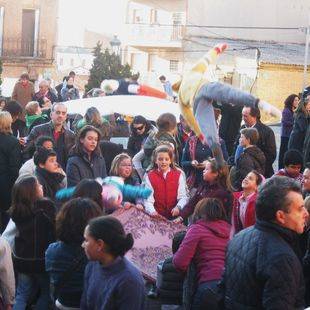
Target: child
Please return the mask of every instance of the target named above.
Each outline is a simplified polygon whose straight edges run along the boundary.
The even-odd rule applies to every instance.
[[[229,179],[229,173],[228,166],[220,167],[217,163],[215,159],[210,159],[204,162],[205,168],[203,171],[203,183],[198,187],[196,192],[187,204],[180,212],[180,216],[182,220],[187,219],[194,211],[196,205],[201,199],[206,198],[215,198],[219,199],[222,203],[224,207],[226,213],[227,219],[230,219],[231,209],[233,198],[231,191],[231,187]]]
[[[18,282],[16,294],[16,302],[13,309],[25,309],[29,298],[34,288],[39,288],[40,292],[36,305],[36,309],[48,309],[49,305],[49,278],[45,270],[45,252],[49,244],[55,241],[55,214],[56,212],[54,204],[49,200],[43,198],[43,192],[42,187],[38,182],[36,178],[32,176],[27,176],[16,182],[13,188],[12,194],[11,217],[15,224],[18,232],[15,237],[15,245],[13,251],[13,260],[15,269],[18,273],[17,278]]]
[[[54,200],[57,191],[64,187],[63,181],[66,175],[57,162],[57,156],[55,151],[46,149],[42,147],[35,152],[34,157],[34,162],[36,166],[35,174],[38,179],[39,183],[42,185],[43,189],[44,196]]]
[[[36,101],[31,101],[25,106],[26,114],[26,126],[28,130],[28,132],[30,132],[32,128],[38,125],[43,124],[49,121],[48,117],[46,114],[42,114],[42,111],[40,106],[38,102]]]
[[[231,237],[235,234],[243,229],[255,224],[255,207],[257,195],[258,186],[262,183],[263,179],[262,175],[257,172],[258,171],[253,170],[246,176],[242,182],[242,191],[233,193],[234,197],[234,201],[232,215],[232,224]]]
[[[235,172],[235,176],[233,182],[233,187],[237,190],[242,190],[241,185],[242,181],[251,170],[257,170],[260,174],[264,175],[265,171],[265,165],[266,159],[264,153],[256,145],[259,138],[258,132],[256,128],[245,128],[241,130],[241,134],[239,142],[241,147],[242,146],[244,150],[236,162]]]
[[[110,176],[117,176],[123,179],[124,183],[124,184],[135,185],[139,185],[139,181],[133,174],[133,168],[132,161],[131,157],[127,154],[125,153],[121,153],[114,158],[111,165]],[[125,208],[131,208],[129,207],[135,206],[136,202],[135,200],[131,200],[129,201],[123,201],[123,204]]]
[[[150,170],[145,177],[143,183],[154,192],[144,202],[145,209],[152,217],[158,217],[162,216],[170,220],[179,216],[180,211],[188,201],[188,196],[185,178],[183,171],[175,167],[172,149],[167,146],[163,145],[155,149],[153,157],[153,169]]]
[[[301,184],[302,184],[303,180],[303,176],[301,172],[300,173],[303,163],[303,157],[301,153],[297,150],[293,149],[289,149],[291,150],[286,151],[284,155],[283,164],[284,162],[284,168],[280,170],[273,175],[278,176],[286,176],[294,179]]]

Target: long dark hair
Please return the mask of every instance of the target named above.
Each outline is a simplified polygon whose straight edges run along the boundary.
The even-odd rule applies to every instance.
[[[96,147],[93,153],[99,155],[101,154],[99,144],[100,144],[101,134],[99,130],[93,126],[89,125],[86,125],[80,130],[76,138],[76,141],[72,151],[74,152],[72,153],[82,156],[84,153],[83,145],[80,140],[85,138],[87,133],[91,131],[93,131],[97,133],[98,135],[98,142]]]
[[[218,173],[217,182],[217,183],[225,189],[229,191],[231,191],[231,185],[229,175],[229,168],[227,164],[226,163],[223,167],[219,167],[219,166],[214,158],[209,158],[211,159],[206,160],[206,162],[209,162],[213,173]]]
[[[33,176],[25,176],[16,182],[13,187],[12,192],[12,200],[10,212],[12,217],[25,217],[30,216],[33,212],[34,204],[39,198],[36,188],[37,184],[37,179]]]
[[[293,110],[293,103],[296,97],[300,98],[299,97],[299,96],[295,94],[290,94],[292,95],[289,95],[286,99],[284,103],[285,108],[287,108],[291,110],[292,112]]]
[[[131,249],[134,243],[133,237],[131,233],[126,234],[122,225],[119,220],[111,216],[101,216],[103,217],[96,218],[90,221],[88,227],[88,231],[91,237],[97,240],[103,240],[107,247],[108,252],[115,257],[120,256],[124,256],[127,251]]]
[[[194,223],[201,219],[202,219],[207,222],[221,220],[227,220],[227,215],[222,203],[219,199],[213,198],[205,198],[201,200],[200,200],[195,207],[194,213],[193,216],[193,221]]]

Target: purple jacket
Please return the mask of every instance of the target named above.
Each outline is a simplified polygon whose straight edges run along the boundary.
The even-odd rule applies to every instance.
[[[291,132],[293,127],[294,119],[294,113],[288,108],[284,108],[282,112],[281,127],[281,137],[290,137]]]
[[[199,284],[209,281],[218,280],[221,278],[224,266],[226,249],[229,239],[230,230],[231,226],[225,221],[219,220],[220,221],[207,222],[204,220],[199,220],[190,226],[178,250],[173,257],[173,265],[180,271],[185,272],[193,259],[197,269],[198,281]]]

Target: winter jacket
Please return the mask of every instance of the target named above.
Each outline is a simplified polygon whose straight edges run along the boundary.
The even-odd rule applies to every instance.
[[[223,188],[220,184],[216,183],[211,184],[204,181],[197,189],[195,194],[189,201],[181,211],[180,209],[180,216],[184,219],[188,218],[194,211],[196,205],[201,199],[206,198],[217,198],[222,202],[224,207],[226,211],[227,218],[230,219],[231,212],[233,200],[233,196],[231,192],[227,189]]]
[[[78,89],[74,87],[70,87],[70,86],[66,84],[61,90],[61,95],[62,101],[66,101],[78,99],[80,98],[79,94],[79,90]]]
[[[49,122],[49,118],[46,114],[36,115],[27,115],[26,113],[26,126],[28,130],[29,134],[31,131],[33,127]]]
[[[6,210],[10,207],[11,199],[11,191],[14,184],[18,176],[18,172],[21,165],[21,147],[18,140],[14,136],[10,134],[6,134],[0,133],[0,185],[0,210]]]
[[[252,146],[247,148],[246,148],[237,160],[236,167],[236,172],[235,177],[233,181],[233,185],[235,189],[240,190],[242,190],[241,185],[242,181],[250,171],[255,170],[259,172],[260,174],[264,175],[265,173],[265,167],[266,159],[264,153],[256,146]]]
[[[104,158],[100,155],[93,153],[90,161],[86,154],[76,154],[69,158],[66,170],[68,187],[75,186],[82,180],[85,178],[94,179],[98,177],[103,178],[107,177],[105,161]]]
[[[232,214],[232,227],[233,235],[237,233],[243,229],[248,227],[254,225],[256,220],[255,209],[257,194],[256,192],[252,193],[249,197],[246,198],[246,209],[245,213],[244,224],[242,224],[242,222],[240,218],[240,199],[243,195],[243,191],[239,191],[241,192],[233,192],[234,200]]]
[[[45,262],[46,270],[50,276],[50,280],[58,292],[57,298],[60,303],[68,307],[79,307],[83,288],[83,277],[85,268],[88,261],[83,249],[80,244],[67,244],[61,241],[57,241],[57,242],[50,244],[45,255]],[[61,283],[59,282],[65,272],[74,265],[76,267],[67,279]]]
[[[130,125],[131,133],[128,141],[127,148],[127,149],[129,153],[132,157],[140,151],[145,141],[150,134],[153,135],[157,132],[157,129],[149,122],[147,122],[145,130],[143,134],[141,135],[136,134],[136,133],[133,129],[133,124]]]
[[[295,116],[295,118],[293,128],[290,137],[288,145],[288,149],[296,149],[300,151],[301,152],[303,152],[303,149],[306,133],[310,123],[310,117],[304,113],[300,113]]]
[[[157,270],[157,276],[156,285],[158,294],[162,304],[168,304],[181,305],[182,303],[183,287],[184,273],[177,271],[172,261],[173,257],[170,257],[158,263]]]
[[[23,86],[21,82],[19,80],[15,85],[12,94],[12,100],[16,100],[17,101],[21,104],[24,109],[28,102],[32,101],[33,96],[35,92],[33,83],[29,81],[26,86]]]
[[[4,238],[0,237],[0,295],[5,305],[10,305],[14,304],[15,290],[15,279],[10,246]]]
[[[106,170],[107,172],[110,171],[112,162],[115,157],[119,154],[120,154],[124,151],[123,146],[122,144],[119,144],[108,141],[100,141],[99,145],[101,153],[105,161],[106,166]]]
[[[281,127],[281,137],[285,137],[289,138],[293,128],[294,120],[294,113],[291,109],[287,108],[284,108],[282,112]]]
[[[303,156],[304,164],[310,162],[310,126],[308,126],[305,136],[303,147]]]
[[[259,139],[256,145],[260,150],[264,153],[266,161],[265,164],[265,172],[264,176],[266,177],[270,177],[274,174],[273,165],[272,167],[274,160],[275,162],[277,152],[276,149],[276,144],[275,137],[274,133],[272,129],[266,125],[258,121],[254,126],[257,130],[259,134]],[[237,138],[235,143],[235,147],[240,144],[239,143],[240,133]],[[247,127],[244,124],[241,128],[242,129]]]
[[[285,310],[300,309],[304,309],[304,282],[302,268],[300,260],[297,256],[298,248],[298,235],[294,231],[280,226],[274,223],[257,220],[255,225],[244,230],[237,234],[229,243],[226,256],[225,267],[225,272],[223,278],[223,291],[225,298],[225,309],[234,310],[277,309]]]
[[[35,170],[35,174],[37,178],[39,183],[42,185],[43,189],[44,197],[47,197],[53,200],[55,200],[55,196],[58,190],[62,189],[64,186],[63,180],[65,179],[65,175],[58,173],[52,173],[44,169],[37,166]]]
[[[173,257],[173,265],[179,270],[185,272],[193,259],[196,266],[198,283],[200,284],[209,281],[220,279],[223,272],[226,249],[229,240],[230,226],[226,221],[218,220],[220,221],[207,222],[204,220],[199,220],[190,226],[178,250]]]
[[[12,219],[16,225],[17,230],[18,232],[15,238],[15,246],[13,250],[13,259],[15,268],[22,273],[40,273],[45,272],[45,252],[50,243],[55,242],[55,218],[56,210],[54,204],[49,199],[41,199],[36,202],[31,213],[27,216],[23,216],[15,212],[12,213]]]
[[[303,182],[303,175],[304,174],[300,173],[298,175],[294,177],[287,173],[287,171],[284,167],[283,169],[281,169],[274,174],[274,176],[285,176],[293,179],[299,183],[301,186]]]
[[[55,143],[55,150],[57,154],[57,160],[64,170],[65,169],[70,149],[71,149],[75,142],[75,134],[69,129],[63,127],[62,133],[59,138]],[[27,142],[27,149],[33,149],[37,138],[41,136],[46,136],[50,137],[54,139],[54,126],[52,120],[50,122],[34,127],[31,131],[28,137]],[[31,155],[29,158],[32,158],[32,153]]]
[[[27,126],[26,128],[26,124],[23,120],[19,119],[16,119],[11,125],[12,131],[14,136],[19,138],[22,137],[26,137],[28,133]]]

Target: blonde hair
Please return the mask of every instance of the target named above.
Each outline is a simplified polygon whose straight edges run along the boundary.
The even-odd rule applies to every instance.
[[[36,101],[32,101],[28,102],[26,106],[25,107],[25,108],[27,115],[32,116],[30,115],[35,115],[39,107],[39,103]]]
[[[12,134],[12,130],[11,126],[12,122],[12,117],[10,113],[6,111],[1,111],[0,114],[0,133],[8,134]]]
[[[119,176],[119,167],[121,162],[125,159],[129,159],[131,162],[132,164],[132,159],[129,155],[125,153],[120,153],[122,154],[118,154],[113,160],[111,164],[110,175],[111,176]]]

